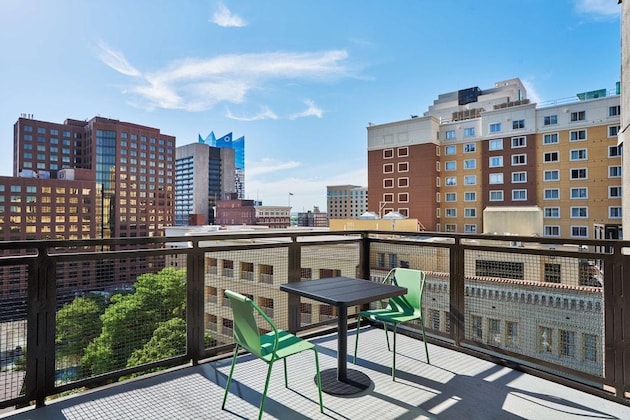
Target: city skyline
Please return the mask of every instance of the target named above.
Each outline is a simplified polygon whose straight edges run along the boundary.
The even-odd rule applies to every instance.
[[[403,8],[380,2],[366,4],[357,2],[304,4],[278,0],[269,3],[213,1],[195,4],[101,2],[49,4],[43,1],[22,2],[12,1],[0,3],[0,22],[4,29],[0,49],[11,64],[5,67],[0,87],[7,97],[0,107],[0,141],[10,148],[13,124],[22,113],[34,114],[34,119],[61,123],[67,118],[83,119],[98,115],[160,128],[164,134],[176,136],[178,146],[196,142],[198,134],[210,127],[217,133],[235,132],[247,138],[245,198],[260,200],[267,205],[285,205],[290,201],[294,212],[326,208],[326,185],[353,184],[367,186],[367,123],[385,123],[423,114],[440,93],[476,86],[486,88],[496,81],[520,76],[527,88],[530,100],[539,103],[602,88],[612,89],[619,78],[619,7],[614,0],[570,0],[550,2],[532,0],[511,9],[496,1],[471,4],[449,1],[431,5],[407,4]],[[11,154],[7,152],[0,162],[3,175],[11,175]]]

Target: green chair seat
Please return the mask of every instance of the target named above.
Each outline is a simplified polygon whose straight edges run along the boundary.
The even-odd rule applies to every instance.
[[[280,360],[284,361],[284,371],[285,387],[288,387],[288,380],[286,358],[306,350],[314,350],[320,410],[323,414],[323,407],[320,372],[317,349],[315,345],[296,336],[286,331],[278,329],[270,317],[265,314],[263,310],[250,299],[243,295],[226,289],[224,295],[230,300],[233,314],[233,329],[235,348],[229,375],[227,381],[222,406],[224,410],[239,350],[242,347],[268,364],[267,375],[260,405],[258,419],[262,417],[271,374],[271,370],[274,362]],[[254,314],[256,313],[267,322],[271,331],[261,335]]]
[[[396,374],[396,334],[398,325],[402,323],[418,320],[421,325],[427,363],[430,363],[422,310],[422,299],[426,278],[426,274],[420,270],[401,268],[395,268],[390,271],[384,279],[384,283],[390,283],[398,286],[407,288],[406,295],[389,298],[386,308],[360,311],[357,321],[357,331],[355,344],[354,363],[356,363],[356,359],[358,348],[361,318],[364,318],[373,320],[383,322],[387,343],[388,351],[390,347],[387,325],[391,323],[393,331],[393,349],[392,372],[392,379],[395,380]]]

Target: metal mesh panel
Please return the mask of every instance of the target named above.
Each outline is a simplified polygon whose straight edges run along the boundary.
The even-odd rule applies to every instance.
[[[370,250],[371,280],[381,282],[392,268],[400,267],[423,270],[427,274],[423,302],[425,328],[432,333],[448,336],[450,332],[450,305],[449,290],[450,286],[448,273],[449,261],[449,249],[426,245],[418,245],[372,243]],[[377,307],[378,303],[372,303],[372,308]],[[419,328],[418,324],[413,328]]]
[[[595,262],[576,257],[488,251],[466,250],[465,255],[465,338],[493,347],[549,362],[565,368],[569,368],[601,377],[604,373],[603,347],[604,325],[602,273],[595,270]]]
[[[26,370],[26,355],[27,329],[26,310],[27,288],[27,274],[28,270],[26,265],[10,265],[0,267],[1,274],[0,281],[0,401],[7,401],[25,395],[24,381]]]
[[[165,359],[184,354],[186,350],[185,308],[186,304],[186,256],[174,254],[167,256],[138,256],[134,258],[57,262],[57,309],[56,320],[55,385],[59,386],[76,380]]]

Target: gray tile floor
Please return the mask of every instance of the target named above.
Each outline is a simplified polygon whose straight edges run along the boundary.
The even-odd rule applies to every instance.
[[[362,393],[351,397],[336,397],[324,393],[324,414],[319,412],[316,387],[313,380],[315,371],[312,351],[289,357],[289,388],[285,388],[281,362],[274,366],[263,418],[296,419],[516,419],[630,419],[630,407],[620,404],[438,346],[430,345],[431,365],[426,364],[422,342],[400,335],[398,340],[399,354],[397,358],[398,378],[394,383],[390,376],[391,354],[387,350],[383,331],[369,327],[362,330],[358,364],[349,366],[364,372],[372,378],[372,386]],[[226,360],[181,369],[100,389],[51,402],[38,410],[28,409],[4,416],[12,420],[35,419],[256,419],[267,365],[246,354],[238,360],[225,412],[220,408],[230,361]],[[321,369],[336,367],[336,334],[312,339],[318,345]],[[354,349],[354,334],[352,330],[348,342],[349,349]]]

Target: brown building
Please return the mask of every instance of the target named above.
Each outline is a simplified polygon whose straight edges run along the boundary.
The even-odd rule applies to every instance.
[[[218,200],[216,204],[216,219],[215,223],[218,225],[254,225],[256,222],[256,217],[255,204],[254,200],[235,199],[223,200]]]

